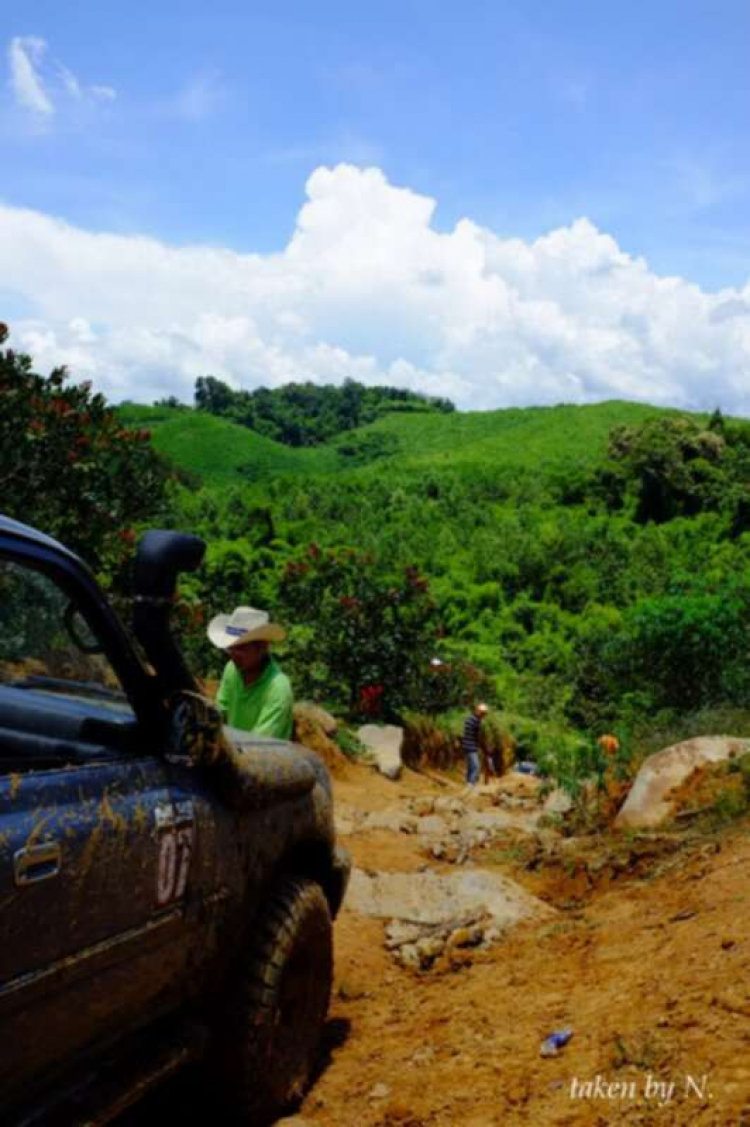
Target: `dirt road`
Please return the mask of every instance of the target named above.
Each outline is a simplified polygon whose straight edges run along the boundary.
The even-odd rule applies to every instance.
[[[750,1124],[750,826],[746,821],[721,835],[638,867],[640,879],[602,865],[600,887],[592,889],[573,861],[551,872],[527,872],[518,859],[521,848],[482,850],[473,863],[501,869],[551,901],[559,911],[555,923],[519,925],[490,950],[477,953],[472,964],[448,974],[416,974],[397,967],[383,945],[383,924],[344,910],[337,926],[337,980],[329,1030],[332,1060],[299,1113],[305,1123],[357,1127],[478,1127],[521,1125],[689,1124],[699,1127]],[[347,807],[370,811],[405,804],[416,795],[441,791],[411,772],[394,784],[361,767],[337,784],[338,801]],[[357,865],[372,870],[417,870],[428,862],[417,836],[380,830],[350,834],[346,840]],[[547,1034],[564,1026],[574,1029],[573,1039],[557,1058],[542,1059],[539,1046]]]
[[[746,820],[712,837],[699,837],[687,847],[670,839],[573,842],[540,864],[533,836],[515,831],[473,852],[461,871],[477,867],[507,874],[555,908],[554,918],[509,929],[492,948],[463,953],[466,964],[453,971],[416,973],[399,967],[384,946],[384,922],[360,916],[345,906],[336,927],[336,983],[326,1035],[327,1060],[317,1083],[288,1127],[546,1127],[550,1125],[690,1125],[694,1127],[750,1127],[750,823]],[[392,783],[365,767],[348,767],[335,786],[347,844],[359,869],[382,872],[457,871],[430,855],[418,833],[356,827],[354,816],[404,810],[447,791],[411,771]],[[574,1037],[556,1058],[542,1059],[539,1046],[550,1031],[571,1027]],[[191,1119],[186,1100],[169,1101],[169,1122],[208,1122],[204,1114]]]

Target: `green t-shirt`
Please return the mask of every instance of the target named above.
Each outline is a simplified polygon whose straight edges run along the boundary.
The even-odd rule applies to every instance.
[[[286,740],[291,739],[293,728],[293,695],[290,682],[274,659],[270,658],[265,670],[258,680],[246,686],[237,667],[230,660],[225,667],[217,694],[216,701],[230,726],[258,734]]]

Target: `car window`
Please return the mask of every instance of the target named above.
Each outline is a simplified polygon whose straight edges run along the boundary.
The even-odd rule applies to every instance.
[[[121,686],[96,636],[80,610],[65,592],[45,574],[18,562],[0,559],[0,684],[95,699],[104,703],[122,698]]]

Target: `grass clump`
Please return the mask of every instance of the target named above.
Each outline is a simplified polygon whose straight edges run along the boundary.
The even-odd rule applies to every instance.
[[[339,724],[333,738],[334,741],[344,754],[350,759],[354,761],[361,761],[367,759],[370,754],[363,743],[359,739],[354,730],[347,726]]]

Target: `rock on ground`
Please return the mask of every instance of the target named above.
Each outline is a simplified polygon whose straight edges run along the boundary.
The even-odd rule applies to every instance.
[[[365,831],[378,830],[387,830],[396,833],[416,833],[418,826],[418,819],[397,807],[372,812],[366,815],[361,824],[361,829]]]
[[[545,919],[555,916],[555,911],[504,875],[478,870],[445,874],[426,873],[384,873],[370,874],[356,868],[352,873],[347,898],[347,909],[362,915],[414,923],[446,924],[459,918],[489,916],[498,928],[507,928],[529,918]]]
[[[316,753],[326,764],[333,775],[340,777],[347,775],[348,761],[342,750],[330,737],[336,730],[336,720],[318,706],[304,702],[297,702],[294,707],[294,740]]]
[[[615,828],[652,828],[660,825],[671,818],[674,812],[674,806],[669,794],[687,779],[693,771],[707,764],[720,762],[750,752],[750,741],[721,736],[697,738],[674,745],[652,755],[644,761],[626,800],[615,821]]]
[[[326,735],[330,737],[334,736],[338,728],[338,722],[333,715],[316,703],[309,701],[300,701],[294,704],[294,712],[295,720],[299,715],[304,715],[321,728]]]
[[[385,928],[385,944],[399,964],[406,969],[420,971],[435,969],[443,971],[459,969],[473,961],[468,953],[472,949],[487,948],[500,936],[501,932],[489,917],[455,920],[443,925],[409,924],[394,920]]]
[[[436,814],[432,814],[423,816],[418,819],[418,833],[422,835],[432,836],[448,834],[449,830],[448,825],[445,819]]]
[[[531,799],[535,799],[543,785],[542,780],[537,777],[513,771],[509,771],[500,777],[495,784],[494,788],[497,793],[516,796]]]
[[[440,796],[434,799],[433,804],[433,809],[436,814],[449,814],[457,816],[461,816],[466,813],[467,809],[466,805],[459,799],[455,797]]]
[[[358,809],[345,803],[336,801],[334,805],[334,816],[336,835],[348,836],[354,834],[359,827],[363,818],[362,812]]]
[[[543,808],[545,813],[552,814],[563,814],[567,813],[572,809],[573,803],[569,794],[560,788],[557,788],[550,792],[544,801]]]
[[[541,815],[541,811],[534,814],[513,813],[497,810],[490,810],[486,811],[473,811],[469,813],[462,819],[460,824],[463,831],[472,831],[485,830],[490,838],[508,829],[526,829],[529,833],[535,828]]]
[[[369,724],[360,727],[357,734],[360,741],[374,757],[379,771],[388,778],[394,780],[399,779],[403,767],[401,755],[401,750],[403,742],[403,729],[393,725],[379,725]]]

